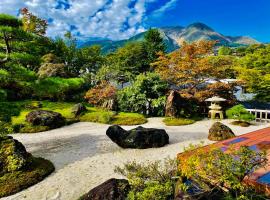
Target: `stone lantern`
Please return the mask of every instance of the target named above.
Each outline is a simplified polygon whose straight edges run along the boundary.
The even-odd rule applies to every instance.
[[[211,119],[215,119],[217,114],[221,120],[222,118],[223,120],[224,116],[223,113],[221,105],[220,107],[220,102],[223,102],[227,100],[222,98],[221,98],[217,96],[214,96],[214,97],[206,99],[205,101],[207,102],[211,102],[211,105],[209,107],[210,111],[209,109],[209,114],[211,117]]]

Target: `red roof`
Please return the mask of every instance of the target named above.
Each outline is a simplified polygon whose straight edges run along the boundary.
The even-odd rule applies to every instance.
[[[248,133],[243,135],[219,142],[203,147],[204,148],[208,148],[214,146],[220,148],[225,151],[229,146],[233,144],[235,148],[239,148],[241,146],[247,146],[251,148],[252,149],[261,151],[265,150],[267,154],[268,159],[268,163],[265,168],[261,168],[255,171],[250,175],[248,179],[244,180],[248,183],[255,186],[255,188],[266,193],[268,195],[270,195],[270,127]]]

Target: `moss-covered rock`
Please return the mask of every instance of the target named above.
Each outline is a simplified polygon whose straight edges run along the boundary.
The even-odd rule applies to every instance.
[[[51,111],[41,110],[35,110],[37,111],[33,111],[27,114],[26,119],[26,121],[30,123],[34,126],[46,126],[52,128],[50,129],[57,128],[58,128],[64,125],[65,125],[65,118],[59,113]]]
[[[31,163],[28,163],[27,167],[24,168],[20,170],[7,173],[0,175],[0,198],[14,194],[35,184],[41,181],[55,170],[54,165],[49,161],[45,159],[32,157],[32,159]]]
[[[227,126],[219,122],[217,122],[212,125],[212,126],[209,130],[209,132],[208,139],[214,141],[220,141],[228,139],[235,137],[235,135],[231,129]]]
[[[14,139],[10,136],[2,136],[0,139],[0,198],[6,196],[13,194],[22,190],[41,181],[48,175],[54,171],[54,167],[51,162],[42,158],[37,158],[33,157],[30,153],[28,153],[22,143]]]
[[[26,150],[24,146],[18,141],[9,136],[2,136],[4,137],[0,137],[0,174],[2,174],[7,172],[11,172],[19,170],[26,166],[29,161],[31,157],[31,156]]]

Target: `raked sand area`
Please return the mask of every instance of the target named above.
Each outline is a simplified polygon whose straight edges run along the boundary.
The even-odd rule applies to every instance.
[[[113,172],[115,167],[127,162],[135,160],[141,162],[159,160],[169,157],[173,158],[187,146],[191,143],[199,143],[204,140],[205,144],[212,143],[207,139],[208,131],[214,121],[209,120],[203,120],[191,125],[175,127],[169,127],[164,125],[161,118],[149,118],[148,123],[143,125],[144,127],[159,128],[164,128],[170,136],[170,144],[162,148],[155,148],[142,150],[122,149],[112,142],[105,134],[109,125],[98,124],[94,123],[78,123],[55,130],[33,134],[15,134],[13,136],[24,144],[29,152],[36,156],[43,157],[52,161],[55,165],[56,171],[40,183],[12,196],[0,199],[3,200],[19,200],[23,199],[32,200],[75,200],[94,187],[108,179],[114,177],[120,177]],[[269,124],[264,124],[247,127],[244,128],[228,124],[229,120],[223,120],[224,124],[229,125],[237,136],[246,133],[263,128],[269,127]],[[135,126],[123,128],[127,129],[135,128]]]

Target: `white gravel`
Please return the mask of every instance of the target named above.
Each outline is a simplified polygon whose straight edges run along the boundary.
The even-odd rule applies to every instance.
[[[162,118],[149,118],[147,124],[143,125],[144,127],[159,128],[165,128],[170,137],[170,144],[162,148],[144,149],[146,150],[121,149],[108,138],[105,133],[109,125],[90,123],[79,123],[50,131],[33,134],[17,134],[13,136],[24,144],[29,152],[36,156],[43,157],[52,161],[56,168],[55,172],[41,182],[23,191],[11,196],[0,199],[7,200],[75,200],[88,191],[99,184],[110,178],[119,177],[114,171],[115,166],[119,166],[126,162],[135,160],[141,162],[149,160],[160,160],[169,157],[175,157],[177,153],[182,152],[184,147],[188,146],[191,143],[198,143],[203,141],[207,144],[211,142],[207,139],[208,131],[213,122],[210,120],[203,120],[191,125],[175,127],[171,127],[165,126],[162,122]],[[263,124],[244,128],[230,125],[228,126],[238,135],[239,135],[263,128],[270,125]],[[228,125],[229,120],[223,120],[224,123]],[[125,127],[123,128],[130,129],[135,127]]]

